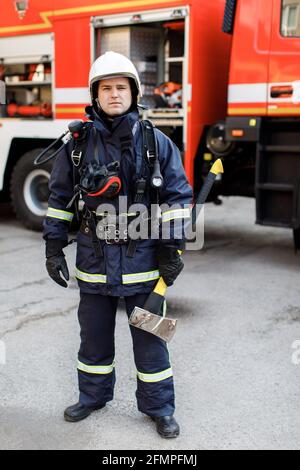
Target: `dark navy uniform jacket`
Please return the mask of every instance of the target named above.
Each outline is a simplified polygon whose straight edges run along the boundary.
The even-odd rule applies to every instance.
[[[150,292],[160,277],[156,252],[158,240],[148,239],[138,241],[134,258],[126,256],[127,245],[111,245],[101,241],[104,256],[100,258],[95,256],[91,234],[81,230],[77,234],[77,252],[75,273],[81,292],[118,296],[125,296]],[[139,123],[138,111],[134,110],[125,115],[114,118],[110,124],[93,112],[92,121],[89,126],[87,151],[83,158],[84,163],[97,158],[102,165],[116,160],[120,161],[120,175],[122,183],[121,195],[126,195],[133,202],[135,191],[135,181],[140,175],[143,160],[142,145],[142,135]],[[185,222],[189,219],[192,200],[192,190],[187,180],[179,152],[174,143],[159,130],[155,129],[162,175],[165,181],[159,195],[159,205],[163,204],[161,219],[161,225],[181,220]],[[70,156],[74,144],[69,143],[56,157],[49,184],[50,194],[47,214],[44,224],[44,239],[61,239],[67,244],[69,226],[74,214],[66,208],[73,195],[73,165]],[[83,196],[84,202],[90,210],[96,210],[100,203],[113,201]],[[146,190],[143,202],[149,207],[151,202],[149,190]],[[98,138],[95,152],[95,133]],[[114,205],[118,204],[118,195],[114,200]],[[174,235],[171,226],[170,239]],[[92,132],[93,125],[98,133]]]

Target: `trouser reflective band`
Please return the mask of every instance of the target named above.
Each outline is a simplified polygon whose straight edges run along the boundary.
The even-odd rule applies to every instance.
[[[189,218],[191,213],[190,210],[191,209],[185,208],[187,209],[182,209],[170,210],[162,213],[162,222],[165,222],[176,219],[182,219]]]
[[[79,370],[93,374],[107,374],[112,373],[115,365],[115,362],[114,362],[110,365],[93,366],[85,364],[79,361],[78,362],[77,369]]]
[[[80,280],[83,281],[93,283],[106,283],[107,279],[106,275],[100,274],[91,274],[80,271],[78,268],[75,268],[75,277]]]
[[[137,375],[140,380],[144,382],[158,382],[166,379],[173,376],[172,368],[171,367],[163,371],[157,373],[147,374],[137,371]]]
[[[133,274],[126,274],[122,275],[122,282],[123,284],[127,284],[141,282],[146,282],[154,280],[159,279],[160,275],[159,271],[157,270],[153,270],[155,271],[137,273]]]
[[[46,217],[49,217],[67,221],[71,222],[73,218],[74,214],[73,213],[49,207],[47,211]]]

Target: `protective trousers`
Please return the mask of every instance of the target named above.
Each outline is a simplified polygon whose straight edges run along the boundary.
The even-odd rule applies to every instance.
[[[115,354],[114,337],[116,312],[119,298],[112,296],[104,296],[97,294],[87,294],[81,293],[78,314],[79,323],[81,328],[81,343],[78,358],[79,401],[87,407],[93,407],[102,405],[113,399],[115,380],[115,369],[114,358]],[[130,326],[133,343],[134,358],[137,371],[137,384],[136,397],[139,411],[153,417],[172,415],[175,409],[174,400],[174,388],[172,372],[169,360],[168,350],[165,342],[152,334]],[[135,306],[143,307],[148,294],[136,294],[136,295],[124,297],[126,306],[127,317],[130,315]]]

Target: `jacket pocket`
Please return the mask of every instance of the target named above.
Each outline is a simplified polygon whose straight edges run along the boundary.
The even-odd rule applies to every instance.
[[[93,283],[106,283],[106,269],[104,255],[101,257],[96,257],[91,237],[81,232],[78,232],[77,237],[76,269],[76,278],[82,281]]]
[[[159,277],[157,254],[157,243],[152,240],[143,240],[137,242],[137,248],[134,257],[132,258],[126,256],[126,250],[124,250],[122,273],[122,283],[125,284],[145,283],[147,285],[151,282],[156,281]]]

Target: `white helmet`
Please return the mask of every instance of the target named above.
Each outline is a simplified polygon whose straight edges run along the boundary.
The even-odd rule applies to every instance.
[[[133,79],[135,83],[138,92],[137,101],[142,96],[142,92],[140,80],[136,68],[132,62],[125,56],[121,54],[111,51],[109,51],[98,57],[92,65],[90,70],[89,77],[89,85],[92,102],[95,97],[93,94],[93,84],[103,79],[111,78],[116,77],[125,77]]]

